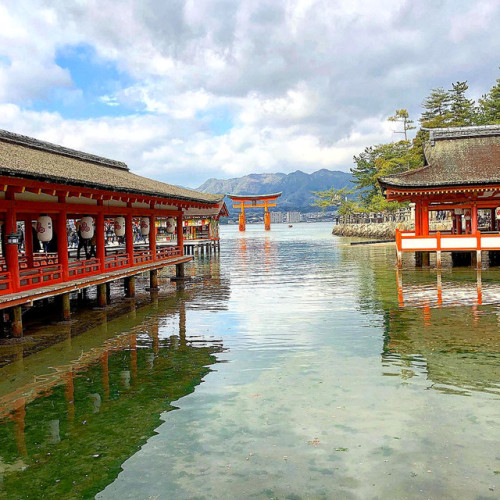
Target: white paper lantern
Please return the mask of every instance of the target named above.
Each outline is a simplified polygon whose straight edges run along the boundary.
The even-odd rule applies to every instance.
[[[39,217],[38,216],[36,229],[37,237],[40,242],[48,242],[52,240],[53,234],[53,229],[52,220],[50,216],[43,215]]]
[[[142,217],[140,220],[140,227],[142,236],[146,236],[149,235],[150,229],[150,222],[148,217]]]
[[[125,234],[125,218],[121,216],[115,218],[114,223],[114,231],[116,236],[119,237],[123,237]]]
[[[80,221],[80,233],[82,238],[85,239],[91,239],[94,235],[94,230],[93,221],[92,217],[88,216],[84,216]]]
[[[175,232],[176,224],[176,220],[173,218],[167,218],[167,222],[166,220],[167,226],[167,233],[173,234]]]

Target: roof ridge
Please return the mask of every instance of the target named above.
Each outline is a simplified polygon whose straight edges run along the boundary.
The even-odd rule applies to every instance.
[[[129,167],[123,162],[118,161],[87,153],[40,140],[27,136],[0,129],[0,140],[31,148],[49,152],[63,156],[74,158],[80,160],[89,162],[108,167],[129,171]]]
[[[434,128],[424,128],[422,129],[430,132],[430,139],[431,145],[435,140],[474,137],[500,135],[500,124],[494,124],[492,125],[481,125],[462,127]]]

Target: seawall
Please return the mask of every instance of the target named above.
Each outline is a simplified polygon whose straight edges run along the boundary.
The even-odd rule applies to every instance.
[[[402,231],[414,231],[414,222],[385,222],[383,223],[357,224],[339,224],[334,226],[333,229],[332,234],[339,236],[353,236],[377,239],[395,239],[396,228]],[[439,221],[430,221],[430,229],[433,231],[442,231],[449,230],[452,223]]]

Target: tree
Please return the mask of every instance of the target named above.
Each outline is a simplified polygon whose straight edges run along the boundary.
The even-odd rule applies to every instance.
[[[417,128],[413,125],[414,121],[410,119],[408,111],[405,109],[400,109],[395,112],[394,116],[388,117],[388,121],[401,123],[403,129],[398,131],[393,131],[396,133],[404,134],[404,140],[408,142],[408,137],[407,135],[408,131]]]
[[[500,79],[496,79],[496,83],[488,93],[482,96],[479,100],[478,113],[480,124],[500,124]]]
[[[368,209],[373,209],[372,205],[377,196],[382,195],[377,181],[378,177],[388,175],[404,172],[415,168],[422,165],[419,152],[412,147],[410,141],[399,141],[391,143],[368,147],[361,153],[354,157],[355,167],[350,169],[354,179],[353,181],[356,185],[355,189],[360,192],[360,202],[362,206]]]
[[[476,121],[475,102],[466,97],[466,92],[468,89],[467,81],[452,84],[452,89],[449,90],[451,119],[449,126],[457,127],[474,125]]]
[[[323,191],[314,191],[311,193],[319,199],[313,201],[312,206],[318,207],[322,209],[322,211],[329,207],[338,207],[347,201],[349,195],[350,195],[354,192],[346,187],[340,189],[336,189],[332,186],[330,189]]]
[[[432,89],[430,95],[426,98],[422,104],[424,110],[419,120],[422,126],[426,128],[448,127],[452,117],[450,110],[450,94],[441,87]]]

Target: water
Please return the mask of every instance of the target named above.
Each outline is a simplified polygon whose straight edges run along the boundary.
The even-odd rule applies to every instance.
[[[498,498],[500,472],[499,419],[500,370],[499,366],[500,270],[445,269],[441,272],[408,268],[396,274],[394,248],[388,245],[350,247],[349,240],[332,237],[330,224],[295,224],[293,228],[276,224],[268,235],[261,226],[249,226],[242,236],[235,227],[223,227],[221,256],[201,259],[187,268],[195,278],[179,288],[163,282],[163,292],[153,297],[144,292],[135,303],[115,297],[115,307],[130,308],[126,315],[82,309],[76,318],[106,314],[107,319],[81,333],[59,323],[33,332],[33,339],[58,339],[46,349],[29,348],[24,360],[17,344],[0,347],[0,357],[13,361],[3,367],[0,388],[0,491],[5,498],[58,498],[241,498]]]

